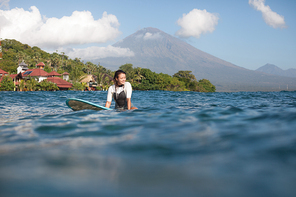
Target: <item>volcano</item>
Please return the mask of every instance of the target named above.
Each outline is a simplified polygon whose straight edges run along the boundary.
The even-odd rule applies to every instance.
[[[149,27],[142,29],[118,42],[113,45],[114,47],[127,48],[134,52],[135,55],[131,57],[115,57],[104,58],[97,60],[103,66],[109,69],[114,70],[118,69],[122,64],[131,63],[135,67],[148,68],[152,71],[158,73],[163,73],[172,75],[181,70],[190,70],[196,76],[197,80],[202,79],[208,79],[216,86],[216,90],[220,92],[254,91],[276,91],[283,90],[279,87],[288,87],[288,90],[296,90],[296,79],[287,77],[274,75],[246,69],[238,66],[209,54],[202,51],[181,40],[158,29]]]

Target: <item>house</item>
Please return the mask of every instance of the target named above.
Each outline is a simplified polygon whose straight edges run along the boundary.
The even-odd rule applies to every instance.
[[[63,80],[68,81],[69,81],[69,73],[65,72],[61,75],[63,75]]]
[[[94,75],[88,75],[84,77],[79,81],[82,82],[87,83],[88,87],[89,87],[88,90],[96,90],[97,84],[93,76]]]
[[[13,80],[15,87],[14,91],[19,91],[19,86],[18,86],[20,82],[23,78],[21,73],[17,74],[11,74],[10,76]]]
[[[39,62],[41,63],[36,64],[36,68],[43,69],[44,71],[45,64],[43,62]]]
[[[48,73],[45,71],[41,69],[29,69],[27,70],[25,71],[27,72],[23,72],[22,75],[23,78],[29,78],[29,76],[32,77],[36,77],[38,82],[44,81],[43,80],[48,78]]]
[[[8,72],[4,71],[5,70],[0,69],[0,77],[1,79],[3,75],[4,76],[8,75]]]
[[[49,77],[50,77],[63,76],[55,71],[53,71],[49,73],[48,76]]]
[[[1,69],[0,70],[0,83],[1,83],[3,76],[7,76],[8,74],[9,73]]]
[[[58,85],[56,86],[58,86],[60,90],[67,90],[73,86],[72,83],[70,83],[58,77],[48,77],[47,80],[48,81],[52,82],[56,84]]]
[[[9,75],[7,74],[9,73],[1,69],[0,70],[0,83],[2,81],[2,77],[5,76]]]
[[[24,63],[26,62],[22,61],[18,66],[17,70],[17,74],[21,72],[24,72],[28,70],[28,65]]]
[[[40,67],[36,69],[28,69],[28,66],[23,60],[19,65],[17,69],[17,74],[13,74],[9,76],[13,79],[15,85],[19,85],[21,79],[28,79],[31,77],[36,79],[39,83],[45,79],[56,84],[60,90],[67,90],[73,86],[72,83],[70,83],[56,76],[62,76],[62,75],[58,73],[55,71],[48,73],[42,69],[44,64],[43,62],[38,63],[36,66]],[[5,71],[0,69],[0,83],[2,79],[2,76],[7,75],[9,73]],[[63,74],[63,79],[65,75],[69,80],[69,73],[64,72]]]
[[[45,71],[41,69],[28,69],[27,71],[22,74],[23,78],[28,78],[29,76],[34,77],[36,77],[39,83],[40,82],[46,79],[48,80],[46,81],[50,81],[54,83],[58,86],[60,90],[67,90],[73,86],[72,84],[56,76],[60,76],[62,75],[54,71],[50,73],[48,73]]]
[[[62,75],[56,72],[57,71],[53,71],[49,73],[41,69],[28,69],[26,72],[22,73],[23,78],[28,78],[29,76],[34,77],[36,77],[38,81],[39,82],[44,81],[42,80],[48,79],[46,80],[54,83],[57,84],[58,88],[61,90],[67,90],[73,86],[72,83],[70,83],[56,76],[60,76]]]

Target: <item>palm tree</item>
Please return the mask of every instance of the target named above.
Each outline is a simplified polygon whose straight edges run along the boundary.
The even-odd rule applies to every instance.
[[[21,80],[19,84],[19,91],[23,91],[25,87],[25,84],[24,80]]]
[[[23,51],[19,51],[16,57],[18,58],[18,63],[19,63],[24,60],[24,59],[26,56],[26,55]]]
[[[60,68],[59,67],[61,60],[61,56],[60,58],[59,54],[55,53],[53,53],[51,60],[52,63],[55,71],[56,71]]]
[[[40,59],[41,55],[39,52],[35,52],[33,58],[36,62],[36,64],[38,64]]]
[[[83,72],[81,72],[78,66],[72,66],[72,69],[71,76],[74,81],[78,81],[81,77]]]
[[[38,82],[37,82],[35,78],[33,78],[29,77],[29,81],[28,79],[26,85],[27,85],[27,89],[30,91],[34,91],[36,88]]]
[[[141,69],[142,68],[138,67],[135,69],[135,73],[133,78],[138,81],[139,84],[143,77],[144,78],[143,74],[142,76],[141,73]]]

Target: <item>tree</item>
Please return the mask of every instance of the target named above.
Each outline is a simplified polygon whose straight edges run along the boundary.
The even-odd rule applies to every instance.
[[[74,82],[72,88],[70,89],[77,90],[84,90],[85,87],[80,83],[78,82]]]
[[[131,64],[125,64],[121,66],[120,65],[119,69],[122,70],[126,73],[126,80],[129,81],[133,79],[134,73],[133,65]]]
[[[23,80],[21,80],[19,84],[19,91],[23,91],[25,88],[25,81]]]
[[[70,75],[73,81],[77,81],[82,77],[80,76],[85,75],[85,73],[81,71],[81,68],[80,70],[79,65],[74,65],[76,66],[72,66],[72,73],[71,71]]]
[[[46,79],[42,81],[38,84],[39,90],[46,91],[50,91],[59,90],[58,86],[54,83],[46,80]]]
[[[199,84],[208,92],[215,92],[216,90],[215,86],[208,80],[206,79],[201,79],[203,80],[199,80]]]
[[[134,69],[134,75],[133,79],[137,81],[139,84],[143,77],[144,78],[143,74],[142,76],[141,73],[142,68],[138,67]]]
[[[88,74],[92,74],[97,70],[97,66],[91,62],[88,62],[84,65],[83,70],[84,72]]]
[[[3,75],[2,80],[0,84],[0,91],[13,91],[15,87],[13,80],[10,76],[4,76]]]
[[[29,78],[26,82],[26,86],[29,92],[30,91],[35,91],[38,83],[35,78],[33,78],[29,77]]]
[[[26,54],[22,51],[20,51],[18,52],[16,57],[18,58],[18,63],[22,62],[26,56]]]
[[[177,77],[180,81],[184,81],[186,85],[187,86],[188,86],[190,82],[196,81],[196,79],[194,75],[193,76],[192,71],[179,71],[173,75],[173,77]]]
[[[59,90],[58,86],[54,83],[52,82],[48,82],[49,84],[48,90],[51,91]]]
[[[34,63],[35,61],[37,65],[38,64],[40,59],[41,55],[39,52],[35,52],[33,57],[34,61]]]
[[[185,83],[181,81],[179,81],[176,77],[172,77],[170,80],[170,84],[168,85],[166,89],[170,91],[188,91],[188,89],[186,89]]]
[[[51,59],[51,61],[53,65],[55,71],[57,71],[60,65],[61,59],[60,55],[57,53],[53,53]]]
[[[156,73],[151,71],[151,70],[146,68],[142,68],[141,70],[141,74],[142,74],[144,79],[148,81],[149,83],[154,84],[156,83],[157,75]]]
[[[3,59],[0,62],[0,69],[4,70],[9,73],[12,74],[17,72],[17,63],[13,62],[15,61]]]
[[[46,65],[45,64],[44,71],[50,73],[52,71],[50,67]]]
[[[158,74],[156,79],[157,81],[157,83],[156,83],[161,90],[167,90],[168,87],[171,81],[170,79],[173,78],[170,75],[161,73],[159,74]]]
[[[186,89],[190,90],[191,91],[199,91],[200,93],[200,87],[199,89],[198,83],[195,77],[192,73],[192,71],[179,71],[173,75],[173,77],[178,79],[179,81],[184,82]]]

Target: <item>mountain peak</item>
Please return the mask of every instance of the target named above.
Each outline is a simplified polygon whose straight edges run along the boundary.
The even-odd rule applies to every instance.
[[[110,69],[117,70],[119,66],[129,62],[135,67],[148,68],[157,73],[165,73],[171,75],[181,70],[191,70],[197,79],[208,79],[215,85],[218,91],[232,91],[263,90],[259,88],[253,88],[259,86],[257,82],[262,82],[262,87],[265,85],[262,78],[262,74],[257,72],[245,69],[213,56],[200,50],[181,40],[158,29],[152,27],[148,27],[139,30],[133,34],[114,44],[113,47],[127,48],[134,52],[134,56],[124,57],[111,57],[99,59],[100,63]],[[272,78],[271,80],[269,90],[275,87],[279,88]]]
[[[257,69],[256,71],[259,71],[264,72],[270,74],[275,74],[281,72],[282,72],[284,71],[280,68],[272,64],[266,63],[268,64],[266,64],[263,66]]]
[[[151,27],[147,27],[139,30],[133,34],[114,44],[113,46],[118,47],[128,47],[123,43],[128,43],[130,49],[132,50],[132,48],[130,48],[131,43],[136,43],[138,44],[144,41],[151,41],[166,37],[170,37],[171,36],[162,31],[156,28]],[[135,52],[138,50],[134,51]]]
[[[142,32],[145,33],[143,32],[155,33],[162,32],[162,31],[156,28],[150,27],[146,27],[148,28],[144,28],[136,32]]]
[[[296,75],[296,69],[292,69],[284,70],[280,68],[275,65],[271,64],[270,65],[269,63],[257,69],[256,71],[258,71],[269,74],[280,76],[290,77],[294,77],[295,79]]]

